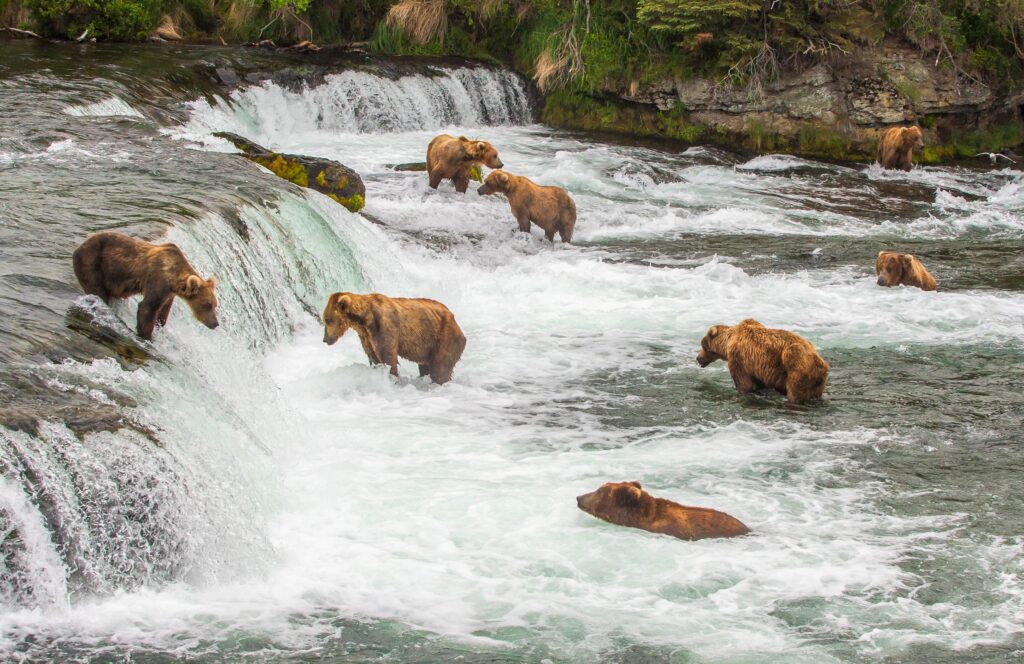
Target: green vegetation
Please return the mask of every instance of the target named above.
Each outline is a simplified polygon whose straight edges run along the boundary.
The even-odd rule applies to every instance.
[[[914,47],[964,80],[982,81],[999,90],[1024,82],[1024,0],[0,0],[0,20],[47,35],[75,38],[88,28],[90,37],[114,40],[143,40],[160,24],[169,24],[186,39],[223,39],[232,44],[271,38],[281,46],[307,39],[320,43],[366,42],[371,50],[382,54],[457,55],[505,62],[532,77],[548,96],[544,119],[552,123],[692,141],[724,140],[756,150],[789,149],[836,158],[870,154],[830,127],[806,126],[798,136],[782,137],[759,120],[748,119],[743,130],[728,136],[693,122],[681,112],[660,113],[613,103],[609,92],[640,89],[647,83],[703,77],[724,86],[744,86],[756,95],[778,76],[888,41]],[[942,135],[943,146],[926,149],[923,159],[939,159],[1007,145],[1021,133],[1000,128],[953,137],[935,116],[921,118],[922,125]],[[918,105],[923,93],[914,81],[889,82],[904,99]]]

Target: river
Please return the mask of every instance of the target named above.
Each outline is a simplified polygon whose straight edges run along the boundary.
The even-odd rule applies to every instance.
[[[378,60],[317,78],[312,86],[263,77],[228,94],[211,77],[218,69],[273,70],[289,58],[213,47],[57,45],[0,41],[0,647],[14,661],[623,662],[1009,662],[1024,654],[1024,498],[1020,444],[1024,421],[1024,174],[1012,168],[916,167],[911,173],[562,131],[538,124],[527,82],[500,68],[453,62],[405,66]],[[105,228],[178,243],[203,275],[217,275],[221,326],[214,332],[195,322],[180,302],[140,363],[67,327],[69,306],[133,328],[135,302],[116,303],[111,314],[81,298],[69,254],[89,233]],[[451,384],[432,386],[404,361],[400,380],[369,366],[354,334],[327,348],[318,316],[328,295],[339,290],[435,298],[453,310],[469,341]],[[570,190],[580,213],[572,246],[517,233],[505,199],[429,189],[423,173],[394,171],[391,164],[422,160],[430,138],[443,131],[491,140],[509,171]],[[832,366],[825,401],[792,407],[775,395],[739,396],[722,362],[700,370],[694,358],[707,327],[750,317],[806,335]],[[653,495],[730,512],[754,530],[741,539],[686,542],[603,523],[577,510],[574,496],[622,479],[641,481]],[[233,131],[277,150],[334,158],[363,174],[367,207],[356,215],[317,193],[296,188],[238,156],[214,131]],[[916,253],[939,281],[940,292],[876,286],[873,259],[883,248]]]

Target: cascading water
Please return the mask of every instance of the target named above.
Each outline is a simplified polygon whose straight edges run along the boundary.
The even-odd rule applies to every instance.
[[[154,208],[175,224],[165,232],[204,274],[217,274],[222,326],[213,332],[195,323],[180,303],[141,367],[109,358],[24,356],[5,367],[0,386],[37,383],[83,407],[20,425],[0,424],[0,650],[25,659],[188,658],[206,662],[308,657],[333,661],[697,661],[794,662],[991,660],[1019,648],[1024,609],[1015,431],[1022,423],[1013,376],[1024,366],[1024,297],[1014,257],[1024,236],[1020,172],[935,168],[896,174],[769,156],[746,161],[719,150],[621,146],[532,124],[525,85],[511,73],[489,68],[437,68],[396,78],[363,70],[338,73],[300,91],[269,82],[189,105],[186,123],[160,127],[132,87],[93,89],[46,110],[46,131],[0,142],[0,185],[24,218],[33,211],[13,193],[48,174],[73,182],[85,201],[70,213],[49,197],[67,235],[48,253],[56,258],[43,299],[57,309],[80,297],[64,260],[76,241],[107,219],[144,225]],[[397,382],[369,364],[353,334],[327,348],[317,314],[335,290],[432,297],[451,307],[470,341],[451,384],[432,386],[404,362]],[[430,137],[442,131],[483,137],[497,145],[507,169],[571,189],[580,212],[574,247],[517,234],[504,199],[428,189],[422,173],[394,172],[387,164],[421,160]],[[794,409],[771,397],[739,397],[723,367],[699,369],[693,359],[706,326],[751,316],[808,335],[833,366],[827,402]],[[577,511],[573,497],[609,480],[635,480],[657,495],[729,511],[755,529],[749,538],[686,543],[604,524]],[[334,158],[358,170],[367,182],[367,218],[262,172],[209,133],[230,130],[279,149]],[[870,269],[874,253],[893,244],[926,254],[944,292],[877,288]],[[102,186],[113,162],[122,181],[116,190]],[[135,303],[123,303],[114,312],[130,327]],[[15,255],[13,275],[32,269]]]

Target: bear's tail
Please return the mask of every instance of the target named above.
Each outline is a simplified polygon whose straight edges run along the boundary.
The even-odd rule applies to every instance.
[[[796,403],[820,398],[824,391],[827,381],[829,366],[809,344],[795,343],[784,348],[781,355],[781,361],[787,373],[786,383],[787,397],[791,402]]]

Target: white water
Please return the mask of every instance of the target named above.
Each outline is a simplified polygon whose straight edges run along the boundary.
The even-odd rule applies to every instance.
[[[839,482],[850,446],[901,443],[901,432],[859,428],[823,433],[781,406],[776,421],[668,424],[645,417],[643,393],[615,394],[615,385],[666,372],[704,387],[699,400],[661,406],[695,414],[737,401],[723,366],[700,370],[692,360],[706,326],[750,316],[804,333],[824,352],[904,344],[991,345],[1018,343],[1024,332],[1024,300],[1018,292],[880,290],[866,268],[749,275],[723,257],[671,269],[615,261],[614,250],[586,244],[608,239],[669,238],[683,234],[958,236],[980,225],[993,232],[1019,234],[1019,175],[997,172],[980,184],[949,170],[914,171],[909,178],[935,178],[952,192],[972,186],[988,198],[908,224],[871,223],[840,213],[814,214],[775,197],[780,190],[796,195],[800,184],[764,173],[789,170],[790,160],[758,159],[741,167],[570,138],[539,127],[448,127],[433,115],[401,116],[400,133],[355,133],[343,110],[343,92],[359,100],[357,83],[340,81],[303,96],[265,86],[237,96],[235,108],[199,105],[180,137],[227,151],[208,131],[230,130],[279,149],[336,158],[365,175],[369,214],[388,225],[378,226],[309,191],[241,210],[252,239],[246,242],[214,217],[170,232],[202,272],[218,274],[222,326],[214,333],[194,323],[180,304],[155,342],[166,361],[129,374],[109,362],[51,368],[70,382],[79,373],[140,399],[137,418],[159,429],[164,451],[131,464],[172,463],[175,476],[166,489],[167,532],[186,534],[175,556],[188,574],[151,572],[134,591],[81,599],[67,596],[65,572],[16,487],[0,484],[0,501],[24,519],[42,601],[0,614],[0,632],[12,643],[30,633],[87,645],[185,652],[242,634],[269,634],[282,652],[312,648],[337,634],[336,618],[392,619],[466,643],[543,644],[558,655],[591,662],[622,641],[683,649],[712,661],[831,661],[832,655],[812,637],[849,633],[861,655],[896,654],[910,643],[931,642],[957,648],[1006,640],[1024,621],[1018,542],[958,545],[995,572],[990,603],[980,606],[930,604],[913,598],[923,582],[898,565],[912,551],[943,552],[966,515],[900,518],[874,507],[882,482],[847,487]],[[409,365],[398,382],[369,365],[353,335],[327,348],[316,313],[335,289],[437,298],[452,309],[470,341],[452,383],[439,387],[417,378]],[[427,189],[423,173],[392,173],[384,165],[420,159],[428,139],[441,128],[494,141],[509,169],[571,190],[578,203],[577,247],[517,235],[504,200]],[[574,497],[606,481],[636,479],[657,495],[731,512],[756,533],[742,539],[685,543],[599,522],[577,510]],[[88,436],[98,479],[125,454],[131,434]],[[774,615],[781,605],[819,602],[812,629],[802,634]],[[73,436],[56,426],[45,438],[75,448]],[[397,96],[423,83],[392,86],[373,84]],[[117,311],[130,322],[132,304]]]

